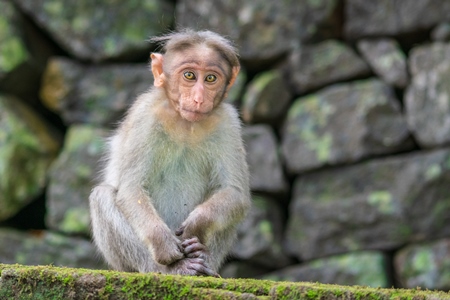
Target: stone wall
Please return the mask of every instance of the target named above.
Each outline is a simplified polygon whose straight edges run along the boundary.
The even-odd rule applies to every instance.
[[[147,55],[156,49],[146,41],[148,37],[184,27],[207,28],[230,37],[239,46],[243,69],[227,100],[239,108],[245,126],[244,134],[252,176],[253,206],[251,213],[239,230],[239,239],[230,259],[220,273],[225,277],[247,277],[385,287],[418,287],[450,290],[450,63],[450,2],[443,0],[380,0],[256,1],[182,0],[107,1],[0,0],[0,183],[0,263],[45,264],[92,268],[106,268],[89,241],[88,194],[95,181],[104,141],[136,96],[153,85]]]

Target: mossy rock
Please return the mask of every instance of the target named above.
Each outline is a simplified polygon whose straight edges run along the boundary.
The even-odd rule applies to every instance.
[[[450,294],[442,292],[416,290],[380,289],[352,286],[354,287],[298,282],[280,282],[250,279],[223,279],[208,277],[199,277],[167,275],[152,273],[145,274],[117,272],[112,271],[63,268],[51,266],[29,266],[0,264],[0,299],[312,299],[375,299],[379,300],[386,299],[450,299]]]

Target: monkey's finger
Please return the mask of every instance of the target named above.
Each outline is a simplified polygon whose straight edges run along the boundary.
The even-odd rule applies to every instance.
[[[181,244],[183,248],[184,248],[194,245],[199,245],[199,247],[204,247],[204,245],[200,243],[198,238],[196,237],[195,237],[188,239],[184,240]]]
[[[194,236],[194,237],[183,240],[182,245],[185,246],[195,243],[200,243],[198,238]]]
[[[180,236],[184,233],[184,230],[185,226],[182,226],[175,231],[175,235]]]
[[[203,275],[215,277],[219,278],[220,277],[219,274],[210,268],[205,266],[202,266],[201,268],[201,272]]]
[[[193,252],[185,254],[187,258],[200,258],[204,260],[206,259],[206,255],[204,251],[196,251],[194,252]]]
[[[187,254],[199,251],[205,251],[206,249],[206,248],[203,244],[197,243],[195,243],[188,246],[184,247],[184,253]]]
[[[194,263],[190,264],[189,268],[195,271],[196,271],[197,275],[219,277],[219,274],[213,270],[203,263]]]

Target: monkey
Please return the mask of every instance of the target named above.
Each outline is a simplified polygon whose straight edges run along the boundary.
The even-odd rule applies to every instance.
[[[107,144],[101,181],[91,192],[89,199],[93,241],[111,268],[119,271],[207,276],[218,276],[218,272],[234,242],[238,225],[245,217],[251,205],[249,186],[249,174],[241,132],[241,123],[237,110],[230,104],[223,101],[241,69],[236,48],[229,40],[209,30],[197,31],[186,29],[150,39],[160,45],[162,51],[151,53],[151,69],[154,79],[153,86],[135,100]]]

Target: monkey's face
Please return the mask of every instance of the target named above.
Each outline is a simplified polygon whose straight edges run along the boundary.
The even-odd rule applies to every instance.
[[[207,47],[199,45],[198,47],[192,48],[170,55],[171,61],[164,61],[169,64],[163,68],[168,71],[166,77],[167,94],[172,104],[182,118],[190,122],[198,122],[208,117],[214,109],[223,99],[226,93],[228,80],[231,68],[216,51]]]

